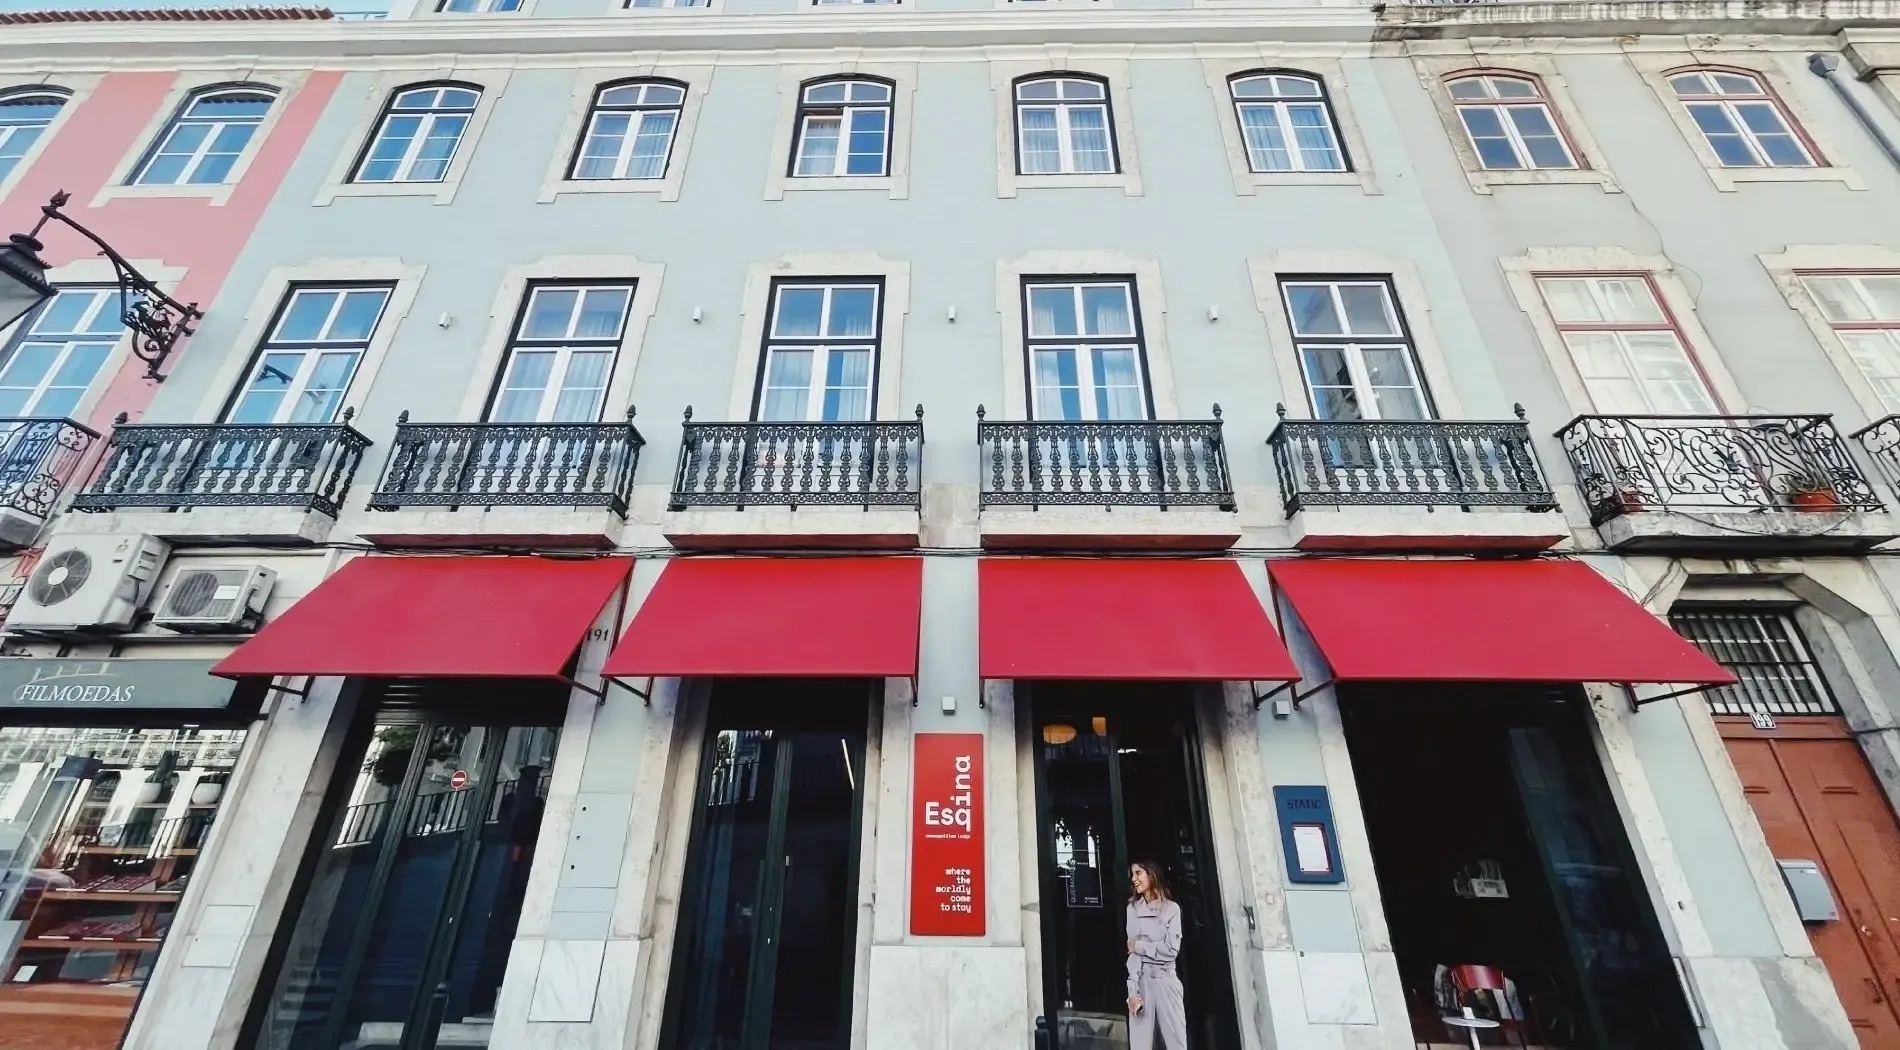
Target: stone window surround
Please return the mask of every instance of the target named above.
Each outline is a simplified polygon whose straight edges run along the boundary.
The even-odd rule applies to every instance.
[[[463,19],[497,17],[508,18],[534,16],[539,0],[519,0],[520,5],[517,10],[498,12],[494,11],[464,12],[445,11],[440,9],[447,0],[419,0],[410,16],[414,20],[445,19],[454,20]]]
[[[582,67],[576,70],[576,81],[568,109],[536,199],[540,203],[553,203],[561,194],[644,193],[656,195],[659,201],[677,201],[681,194],[693,140],[706,94],[711,90],[714,68],[706,64],[675,64],[654,61],[631,65]],[[569,179],[568,174],[580,148],[597,93],[608,83],[641,79],[674,80],[687,86],[662,179],[589,180]]]
[[[69,418],[83,423],[95,413],[106,391],[133,360],[131,353],[132,334],[126,331],[117,341],[110,355],[100,366],[88,388],[74,408]],[[118,277],[112,263],[100,257],[85,257],[60,266],[48,267],[44,278],[57,289],[64,286],[118,286]],[[186,267],[167,265],[156,259],[133,259],[130,263],[168,294],[172,294],[187,275]],[[0,329],[0,349],[6,348],[18,328],[18,324]]]
[[[914,103],[918,79],[918,63],[862,63],[854,61],[792,65],[781,68],[779,87],[779,107],[764,194],[766,200],[783,200],[788,191],[886,190],[890,199],[899,200],[908,198]],[[789,173],[796,132],[798,105],[803,88],[812,81],[859,75],[888,81],[892,89],[888,175],[793,178]],[[839,5],[847,9],[854,5]]]
[[[899,420],[908,418],[909,407],[903,405],[900,386],[904,327],[909,310],[911,265],[908,260],[893,260],[875,253],[801,253],[784,255],[772,262],[755,262],[748,267],[739,321],[740,341],[725,421],[734,422],[750,421],[764,352],[765,327],[772,308],[771,295],[776,278],[880,278],[884,284],[880,299],[880,332],[875,377],[877,393],[872,420]]]
[[[1879,419],[1894,413],[1886,407],[1800,278],[1803,274],[1823,273],[1860,274],[1877,272],[1900,273],[1900,250],[1876,245],[1790,245],[1778,253],[1763,253],[1756,256],[1793,311],[1800,316],[1868,419]]]
[[[1217,122],[1237,195],[1255,196],[1260,188],[1291,185],[1358,185],[1367,196],[1381,193],[1375,180],[1371,155],[1347,95],[1349,86],[1343,65],[1337,57],[1302,57],[1265,43],[1248,55],[1201,59],[1206,81],[1216,106]],[[1268,70],[1305,74],[1322,82],[1326,105],[1352,170],[1340,172],[1253,172],[1231,93],[1231,80],[1237,75],[1258,70]]]
[[[1143,191],[1130,88],[1130,64],[1126,58],[1103,58],[1076,56],[1063,49],[1052,49],[1043,57],[1014,57],[990,61],[991,79],[996,111],[997,148],[996,161],[998,198],[1015,198],[1023,188],[1120,187],[1126,196],[1141,196]],[[1105,174],[1018,174],[1015,86],[1018,80],[1044,73],[1055,75],[1075,73],[1105,80],[1118,172]]]
[[[633,384],[647,329],[656,309],[665,268],[663,263],[644,262],[633,256],[588,256],[547,256],[528,263],[512,266],[505,271],[494,299],[479,352],[470,367],[469,385],[457,416],[457,421],[479,421],[499,378],[529,284],[557,284],[563,281],[626,280],[635,286],[603,401],[602,419],[607,422],[622,420],[629,406]]]
[[[1854,191],[1866,190],[1865,182],[1856,171],[1839,163],[1842,154],[1821,132],[1814,112],[1804,105],[1791,79],[1781,70],[1779,55],[1744,51],[1700,52],[1679,51],[1632,53],[1627,59],[1656,95],[1685,142],[1718,191],[1733,192],[1744,182],[1837,182]],[[1670,85],[1668,76],[1695,68],[1726,69],[1760,78],[1791,124],[1791,128],[1813,154],[1819,166],[1743,168],[1724,167]]]
[[[1307,384],[1292,329],[1280,294],[1281,278],[1324,274],[1331,279],[1347,276],[1390,280],[1397,307],[1402,313],[1422,385],[1441,419],[1459,420],[1467,417],[1431,318],[1431,299],[1416,267],[1411,262],[1364,250],[1286,250],[1248,257],[1247,263],[1256,307],[1265,319],[1270,347],[1281,347],[1284,351],[1271,353],[1290,418],[1309,419],[1313,416]]]
[[[313,202],[314,206],[327,206],[340,197],[365,196],[408,196],[431,197],[438,206],[452,203],[462,180],[480,144],[482,133],[511,77],[512,69],[486,65],[465,67],[452,66],[418,67],[382,70],[372,77],[370,87],[359,102],[359,113]],[[393,94],[407,87],[446,81],[462,82],[480,87],[481,96],[442,181],[436,182],[351,183],[352,172],[378,129]]]
[[[724,0],[703,0],[694,7],[681,4],[671,7],[631,7],[628,0],[604,0],[607,10],[603,13],[612,16],[622,16],[673,17],[723,13]]]
[[[278,314],[278,308],[293,285],[353,282],[383,282],[394,286],[369,345],[362,355],[343,400],[345,408],[360,405],[373,385],[399,330],[412,307],[427,266],[408,264],[397,258],[317,259],[308,263],[274,268],[265,275],[243,316],[245,321],[234,337],[216,374],[205,388],[193,420],[206,423],[218,421],[227,402],[248,378],[257,350]],[[359,495],[374,487],[361,486]]]
[[[1715,344],[1697,316],[1695,299],[1667,256],[1634,253],[1622,247],[1532,247],[1523,255],[1500,257],[1499,263],[1516,304],[1526,315],[1547,358],[1565,400],[1575,414],[1584,415],[1597,412],[1570,351],[1537,286],[1537,277],[1631,274],[1648,278],[1683,344],[1687,356],[1706,381],[1718,413],[1744,412],[1748,402],[1715,349]]]
[[[0,182],[0,200],[4,200],[79,107],[91,96],[103,78],[101,73],[32,73],[19,76],[0,74],[0,92],[11,94],[23,89],[59,89],[68,95],[59,111],[33,144]]]
[[[1509,51],[1482,52],[1474,48],[1451,54],[1415,54],[1412,62],[1438,116],[1451,148],[1474,192],[1487,195],[1500,185],[1596,184],[1607,193],[1621,192],[1620,185],[1604,163],[1603,155],[1568,89],[1567,82],[1553,56]],[[1482,166],[1449,93],[1447,82],[1454,77],[1481,73],[1512,75],[1537,81],[1578,167],[1573,169],[1488,170]]]
[[[309,70],[259,71],[254,66],[212,72],[196,71],[179,73],[165,97],[89,203],[96,208],[113,199],[136,198],[198,198],[215,207],[225,206],[308,76]],[[212,185],[132,185],[130,180],[191,99],[208,89],[217,88],[266,88],[274,92],[273,102],[223,183]]]
[[[1133,277],[1134,306],[1142,339],[1147,386],[1157,420],[1183,419],[1177,396],[1167,330],[1167,308],[1159,260],[1110,251],[1092,250],[1040,250],[997,262],[997,305],[1003,360],[1004,389],[1000,411],[989,411],[990,420],[1029,420],[1029,383],[1023,315],[1024,281],[1043,278]],[[1197,411],[1191,418],[1207,418]]]

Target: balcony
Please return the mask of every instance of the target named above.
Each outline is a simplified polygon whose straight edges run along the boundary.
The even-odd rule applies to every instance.
[[[118,423],[113,432],[103,466],[90,484],[72,500],[75,510],[119,512],[111,530],[155,534],[176,544],[255,543],[315,544],[328,538],[370,440],[350,425],[352,413],[346,410],[342,423],[326,425],[169,425]],[[231,508],[217,513],[191,513],[210,507]]]
[[[990,547],[1184,546],[1223,550],[1239,540],[1240,528],[1222,433],[1219,405],[1214,407],[1211,419],[1199,421],[988,421],[978,408],[979,475],[979,521],[983,545]]]
[[[386,512],[364,529],[364,539],[384,546],[562,546],[600,548],[615,546],[628,512],[635,469],[644,439],[629,418],[619,423],[511,423],[421,424],[409,422],[406,411],[399,419],[395,442],[380,483],[367,504],[370,511]]]
[[[1606,546],[1614,550],[1733,553],[1860,551],[1900,536],[1900,526],[1884,508],[1871,483],[1852,458],[1829,415],[1802,416],[1583,416],[1566,426],[1558,435],[1572,464],[1583,501]]]
[[[811,546],[910,547],[918,544],[923,445],[923,409],[919,405],[911,422],[773,422],[693,423],[689,407],[683,427],[681,450],[663,530],[670,542],[683,547]]]
[[[16,552],[31,547],[51,514],[55,511],[66,488],[82,467],[88,452],[99,436],[97,432],[69,419],[0,418],[0,553]]]
[[[1295,547],[1312,550],[1541,550],[1564,539],[1565,526],[1533,451],[1529,429],[1519,406],[1517,419],[1505,421],[1369,420],[1318,421],[1287,419],[1284,405],[1276,407],[1282,419],[1268,439]]]

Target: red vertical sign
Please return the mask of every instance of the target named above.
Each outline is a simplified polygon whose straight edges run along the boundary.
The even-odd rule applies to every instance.
[[[914,771],[910,916],[910,930],[913,935],[980,936],[985,933],[985,848],[983,810],[983,733],[919,733],[914,736]]]

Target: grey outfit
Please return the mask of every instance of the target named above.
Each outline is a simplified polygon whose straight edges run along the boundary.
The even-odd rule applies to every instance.
[[[1142,997],[1141,1011],[1130,1015],[1129,1032],[1131,1050],[1154,1050],[1156,1029],[1166,1050],[1187,1050],[1187,1028],[1183,988],[1174,965],[1182,944],[1181,908],[1174,901],[1137,899],[1127,905],[1126,920],[1127,939],[1136,945],[1127,960],[1127,995]]]

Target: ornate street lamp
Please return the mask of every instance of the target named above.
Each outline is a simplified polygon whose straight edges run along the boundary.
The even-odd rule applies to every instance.
[[[195,303],[183,305],[163,292],[102,239],[61,211],[71,197],[63,190],[42,207],[40,219],[28,234],[14,234],[6,245],[0,245],[0,329],[5,329],[55,292],[44,276],[47,265],[37,254],[44,249],[37,236],[48,222],[56,220],[88,239],[113,266],[119,287],[121,320],[133,334],[132,353],[147,364],[147,378],[163,380],[159,370],[180,338],[192,334],[191,324],[204,316]]]

